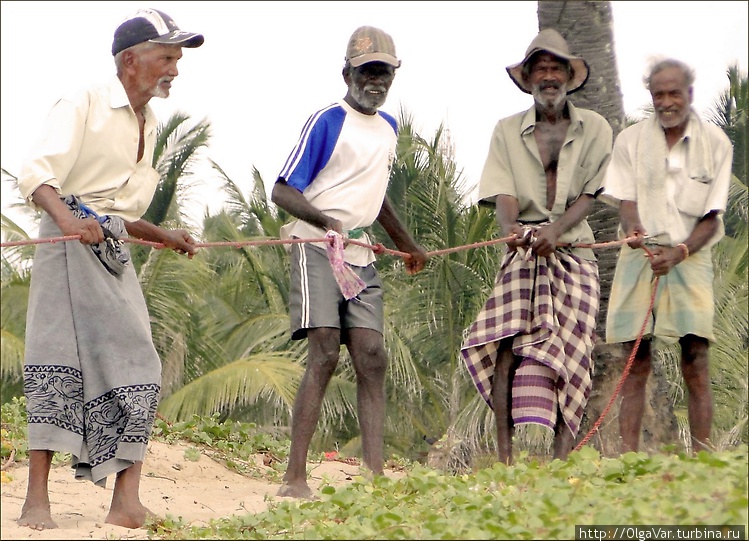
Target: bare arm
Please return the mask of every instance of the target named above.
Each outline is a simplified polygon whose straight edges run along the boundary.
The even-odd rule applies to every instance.
[[[343,235],[342,223],[337,219],[328,216],[310,204],[303,194],[282,180],[278,180],[274,185],[271,196],[272,202],[285,210],[294,216],[326,231],[333,230]]]
[[[104,238],[103,232],[99,223],[93,218],[80,219],[75,216],[61,199],[55,189],[48,185],[43,184],[36,189],[32,195],[33,202],[44,210],[54,221],[60,229],[64,236],[70,236],[81,235],[80,242],[84,244],[96,244],[102,242]]]
[[[183,229],[178,229],[172,230],[163,228],[142,219],[132,222],[125,222],[125,226],[129,235],[134,237],[153,242],[161,243],[178,253],[183,254],[188,254],[189,259],[196,253],[195,241],[187,231]]]
[[[524,232],[524,227],[517,221],[519,214],[519,207],[518,200],[512,196],[500,194],[496,196],[496,216],[497,222],[503,235],[508,236],[515,234],[517,239],[507,242],[508,248],[514,251],[518,246],[523,246],[527,244],[527,239],[523,238]]]
[[[411,257],[405,258],[406,270],[408,274],[415,274],[423,269],[427,261],[428,257],[424,249],[419,245],[415,241],[405,228],[395,212],[387,196],[385,196],[377,220],[382,226],[396,245],[400,251],[409,253]]]
[[[702,218],[698,222],[690,235],[684,242],[687,248],[689,254],[695,253],[704,246],[713,236],[717,231],[719,227],[719,220],[717,211],[711,211]],[[686,259],[686,255],[682,249],[678,247],[666,247],[657,247],[652,251],[654,256],[651,261],[651,267],[655,276],[661,276],[666,274],[676,265]]]
[[[631,248],[641,248],[644,244],[644,236],[648,234],[641,222],[639,215],[637,201],[621,200],[619,211],[621,227],[624,232],[626,237],[637,236],[637,239],[628,243]]]

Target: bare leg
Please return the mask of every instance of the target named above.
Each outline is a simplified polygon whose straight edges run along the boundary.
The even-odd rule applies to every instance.
[[[144,526],[147,518],[154,515],[139,500],[139,487],[143,462],[135,462],[133,465],[117,474],[109,513],[104,522],[128,528],[140,528]]]
[[[651,369],[651,354],[649,341],[642,341],[639,347],[629,373],[621,389],[622,396],[619,412],[619,422],[620,436],[622,440],[622,454],[631,451],[638,451],[639,441],[646,396],[646,385]],[[623,359],[626,362],[631,354],[634,342],[629,342],[624,345],[626,353]]]
[[[52,520],[48,488],[48,479],[54,452],[50,450],[31,450],[29,454],[29,474],[26,499],[22,508],[21,516],[16,521],[21,526],[27,526],[32,529],[39,530],[57,528],[57,524]]]
[[[709,368],[709,344],[706,339],[692,335],[687,335],[680,340],[682,354],[681,363],[682,372],[688,391],[688,415],[692,442],[694,453],[703,450],[709,450],[708,444],[710,435],[713,413],[713,403],[710,385]]]
[[[306,466],[308,450],[318,422],[325,391],[338,363],[340,348],[340,331],[335,328],[319,328],[308,330],[308,345],[309,349],[306,369],[295,398],[292,417],[291,445],[287,469],[277,495],[299,498],[308,498],[312,496],[312,492],[307,483],[306,474]]]
[[[498,455],[499,461],[508,465],[512,465],[512,449],[513,423],[511,415],[512,409],[512,380],[517,367],[515,356],[512,351],[512,337],[501,341],[496,360],[492,386],[492,402],[496,420]]]
[[[349,331],[350,344],[348,346],[357,377],[357,407],[362,439],[363,459],[365,464],[376,476],[383,473],[385,398],[385,379],[388,362],[383,337],[379,332],[370,329],[356,328]]]
[[[557,410],[557,420],[554,432],[554,445],[553,458],[562,460],[566,460],[570,451],[572,450],[574,442],[574,438],[572,433],[567,426],[565,422],[561,411]]]

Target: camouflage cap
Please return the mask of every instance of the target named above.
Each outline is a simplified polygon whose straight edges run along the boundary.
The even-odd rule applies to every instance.
[[[369,26],[362,26],[354,31],[348,43],[345,60],[350,63],[353,67],[357,67],[369,62],[383,62],[397,68],[401,66],[401,61],[397,59],[396,55],[395,46],[392,37],[383,31],[377,28]]]

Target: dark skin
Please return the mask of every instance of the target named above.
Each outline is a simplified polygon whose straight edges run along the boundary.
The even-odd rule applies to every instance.
[[[161,97],[168,96],[171,79],[178,75],[176,63],[182,55],[180,46],[157,45],[142,51],[130,49],[123,52],[122,67],[117,74],[125,89],[140,129],[140,139],[137,155],[138,162],[142,159],[144,152],[144,107],[154,95],[154,88],[158,87]],[[50,450],[31,450],[29,454],[29,478],[26,498],[18,524],[37,530],[56,528],[58,524],[52,519],[48,489],[48,477],[54,452]],[[152,514],[139,500],[139,490],[142,462],[137,462],[117,474],[110,507],[105,523],[130,528],[138,528],[144,525],[147,517]],[[80,219],[74,216],[53,188],[48,185],[41,185],[32,195],[33,201],[51,217],[65,236],[80,235],[81,244],[94,244],[104,241],[104,236],[100,225],[94,218]],[[161,243],[180,254],[186,254],[191,258],[196,252],[195,241],[186,230],[167,230],[141,219],[135,222],[126,222],[127,233],[134,237]]]
[[[713,413],[713,405],[709,374],[709,341],[703,337],[687,334],[679,339],[681,350],[681,369],[688,392],[688,415],[693,451],[708,450]],[[679,68],[671,67],[652,75],[650,89],[654,107],[661,123],[669,150],[683,137],[688,125],[688,109],[692,102],[692,88],[688,84],[684,73]],[[638,451],[645,401],[646,384],[651,370],[651,341],[642,341],[637,351],[629,374],[622,387],[622,398],[619,414],[619,423],[622,452]],[[628,245],[632,248],[642,248],[647,232],[641,222],[636,201],[622,201],[620,207],[620,218],[621,226],[627,237],[636,236]],[[685,242],[690,255],[702,249],[718,230],[720,226],[717,212],[711,211],[700,219]],[[679,247],[660,246],[650,249],[653,256],[649,261],[655,277],[666,276],[671,270],[685,259],[685,255]],[[629,359],[635,344],[634,340],[624,344],[623,362]],[[677,124],[670,120],[674,117],[682,120]]]
[[[566,87],[570,79],[569,72],[559,59],[550,54],[542,53],[531,58],[528,82],[534,90],[536,113],[536,125],[533,133],[546,174],[547,188],[547,208],[552,209],[556,193],[557,171],[558,160],[570,122],[566,104]],[[585,218],[592,209],[594,198],[586,194],[582,194],[555,222],[534,228],[534,242],[524,236],[525,227],[517,221],[520,211],[518,201],[515,197],[500,194],[496,198],[497,223],[504,234],[515,235],[517,239],[507,242],[510,251],[522,247],[530,249],[535,256],[548,257],[555,251],[560,236]],[[512,383],[521,360],[512,351],[513,337],[500,341],[494,373],[492,391],[492,403],[495,412],[499,461],[509,465],[513,463],[512,440],[514,429],[511,413],[512,395]],[[553,457],[564,461],[573,447],[574,437],[564,423],[562,414],[558,409],[554,437]]]
[[[277,495],[299,498],[312,498],[312,492],[307,483],[306,463],[309,446],[317,425],[326,388],[338,364],[342,333],[338,328],[308,328],[308,355],[306,369],[295,399],[292,417],[291,445],[288,467]],[[382,474],[384,465],[383,450],[385,407],[385,379],[388,360],[382,334],[372,329],[352,328],[347,330],[346,346],[352,359],[357,381],[357,409],[362,438],[363,462],[374,475]],[[380,93],[383,88],[386,96],[394,77],[394,68],[381,62],[373,62],[357,68],[344,67],[343,78],[349,89],[344,99],[354,110],[373,116],[384,99]],[[322,229],[343,233],[342,223],[312,206],[301,192],[280,180],[274,184],[271,201],[296,217]],[[404,260],[407,274],[413,275],[424,268],[427,258],[426,252],[413,239],[403,226],[386,195],[377,219],[400,250],[409,254]],[[367,94],[368,85],[378,88],[371,96]]]

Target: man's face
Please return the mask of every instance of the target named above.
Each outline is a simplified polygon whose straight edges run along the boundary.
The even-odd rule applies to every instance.
[[[548,53],[541,53],[532,59],[528,81],[535,101],[543,108],[558,110],[565,103],[569,77],[568,66],[558,58]]]
[[[676,67],[668,67],[651,76],[650,89],[654,110],[660,123],[663,128],[672,128],[682,125],[687,121],[693,97],[692,90],[687,84],[685,75],[682,70]]]
[[[372,114],[385,103],[387,96],[395,75],[395,68],[383,62],[370,62],[350,70],[350,77],[347,81],[349,88],[349,94],[365,113]]]
[[[175,45],[156,44],[152,47],[141,51],[137,57],[137,79],[138,89],[143,93],[154,97],[167,98],[171,87],[171,83],[178,74],[177,63],[182,56],[182,47]]]

